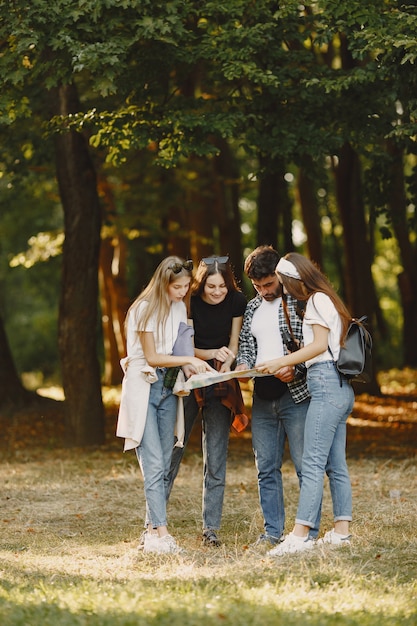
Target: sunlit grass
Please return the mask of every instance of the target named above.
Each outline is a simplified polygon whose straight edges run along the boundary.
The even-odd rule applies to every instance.
[[[350,459],[355,508],[354,543],[345,549],[319,549],[308,555],[272,558],[250,547],[261,528],[255,474],[249,440],[232,440],[222,532],[223,545],[218,551],[200,546],[201,458],[190,449],[175,486],[169,511],[172,531],[185,552],[174,556],[142,555],[137,549],[144,507],[141,478],[134,457],[113,451],[78,452],[70,451],[43,452],[34,450],[24,461],[3,463],[0,467],[0,479],[3,483],[0,555],[1,564],[0,623],[7,625],[149,624],[194,625],[200,624],[285,625],[415,624],[417,600],[417,544],[414,524],[417,517],[417,486],[416,459]],[[292,466],[288,460],[283,467],[289,528],[294,518],[298,489]],[[322,532],[331,526],[330,498],[326,488]]]
[[[408,405],[380,409],[374,425],[376,454],[347,452],[353,490],[354,516],[352,546],[341,549],[319,548],[305,555],[272,558],[252,545],[262,528],[250,437],[231,437],[225,504],[221,531],[222,547],[214,550],[201,546],[201,456],[196,444],[188,449],[169,503],[169,527],[184,551],[174,556],[145,555],[137,550],[144,514],[143,484],[134,454],[123,454],[121,442],[115,441],[99,450],[45,450],[34,445],[21,448],[0,463],[1,498],[0,535],[0,624],[6,626],[165,626],[306,626],[388,626],[417,624],[417,463],[415,453],[396,454],[394,458],[378,454],[378,429],[387,428],[392,415],[412,422],[417,417],[414,403],[409,404],[411,414],[404,416]],[[297,505],[298,485],[292,464],[286,459],[283,469],[288,531],[292,526]],[[392,394],[397,385],[408,388],[415,378],[398,373],[382,380]],[[321,533],[332,527],[330,497],[326,482]],[[368,398],[360,396],[357,403],[365,420]],[[117,390],[106,390],[106,402],[117,404]]]

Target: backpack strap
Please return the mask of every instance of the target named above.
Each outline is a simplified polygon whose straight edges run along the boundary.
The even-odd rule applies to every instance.
[[[328,346],[328,350],[332,358],[335,369],[339,376],[340,383],[340,387],[342,387],[343,383],[342,374],[341,371],[340,373],[337,367],[337,363],[334,358],[332,351],[329,345]]]

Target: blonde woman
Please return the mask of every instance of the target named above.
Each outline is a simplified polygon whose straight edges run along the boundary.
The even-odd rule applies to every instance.
[[[124,375],[116,436],[125,438],[124,450],[135,449],[144,480],[146,507],[145,532],[143,546],[145,552],[169,553],[179,550],[176,542],[167,529],[166,500],[167,478],[170,466],[178,409],[182,409],[182,403],[173,392],[168,369],[185,366],[187,374],[212,371],[205,361],[193,356],[172,356],[173,348],[181,322],[186,324],[187,314],[184,300],[188,293],[192,275],[193,261],[185,261],[176,256],[169,256],[161,262],[149,283],[129,308],[125,322],[127,345],[127,357],[121,361]]]

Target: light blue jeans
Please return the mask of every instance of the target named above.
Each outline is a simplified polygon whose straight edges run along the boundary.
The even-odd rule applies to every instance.
[[[219,397],[209,396],[206,403],[201,409],[202,419],[203,484],[202,505],[202,523],[204,529],[218,530],[220,528],[223,506],[226,477],[226,471],[229,437],[232,418],[230,410],[222,404]],[[172,458],[167,490],[169,495],[176,476],[193,426],[199,411],[195,397],[193,393],[184,399],[185,429],[184,448],[174,448]]]
[[[354,403],[354,393],[350,383],[343,376],[341,387],[340,378],[332,360],[310,366],[307,371],[307,382],[311,399],[306,418],[303,456],[302,461],[302,482],[296,519],[296,523],[311,527],[315,524],[323,495],[323,484],[325,473],[328,474],[333,506],[334,521],[352,520],[352,499],[351,486],[346,459],[346,422]]]
[[[152,524],[152,527],[167,526],[166,506],[168,477],[174,440],[177,406],[177,397],[172,394],[172,390],[164,388],[163,383],[166,368],[156,368],[158,380],[150,385],[150,393],[144,433],[140,445],[136,448],[136,452],[143,476],[146,502],[146,514],[145,525]]]
[[[167,494],[167,498],[168,500],[182,460],[195,422],[199,412],[199,408],[195,400],[193,392],[191,392],[189,396],[184,397],[183,401],[184,403],[184,436],[183,447],[174,447],[172,453],[170,468],[168,475]]]
[[[258,488],[260,503],[264,519],[264,526],[265,532],[273,537],[279,538],[284,531],[285,517],[283,486],[281,469],[284,455],[285,439],[288,438],[289,450],[296,472],[301,484],[301,471],[303,450],[305,421],[309,403],[308,399],[296,404],[293,400],[290,392],[286,391],[282,397],[276,400],[264,400],[254,394],[253,399],[251,427],[252,433],[252,442],[258,478]],[[317,536],[320,517],[320,510],[317,516],[317,521],[310,535]]]

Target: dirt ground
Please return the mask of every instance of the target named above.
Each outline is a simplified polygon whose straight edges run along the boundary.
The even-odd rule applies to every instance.
[[[349,457],[356,458],[370,456],[392,458],[409,458],[417,453],[417,391],[415,383],[403,386],[387,386],[382,388],[389,391],[380,397],[357,395],[353,412],[348,421],[348,440],[347,451]],[[52,450],[65,447],[63,402],[51,401],[40,409],[24,410],[10,414],[0,414],[0,426],[2,435],[0,441],[0,458],[7,459],[30,455],[42,449]],[[106,441],[104,449],[115,450],[122,449],[122,442],[115,437],[118,404],[117,397],[113,395],[115,399],[106,403]],[[250,426],[241,435],[231,434],[230,451],[238,455],[250,447]],[[195,427],[190,443],[191,447],[200,447],[200,429]],[[250,413],[250,393],[245,398]]]

